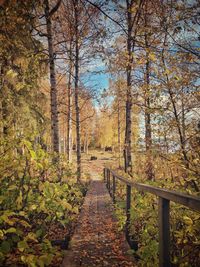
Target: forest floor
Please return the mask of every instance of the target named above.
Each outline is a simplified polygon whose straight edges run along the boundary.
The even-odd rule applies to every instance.
[[[109,266],[110,267],[121,267],[136,266],[133,262],[132,257],[127,253],[129,249],[128,245],[125,239],[123,232],[119,232],[118,229],[117,222],[113,215],[114,211],[110,196],[103,182],[98,177],[94,176],[90,184],[79,218],[79,223],[75,230],[70,246],[71,248],[67,251],[63,262],[62,267],[76,267],[80,266],[85,267],[90,267],[94,266],[103,267]],[[91,171],[94,171],[93,167]],[[96,165],[95,169],[97,172]]]

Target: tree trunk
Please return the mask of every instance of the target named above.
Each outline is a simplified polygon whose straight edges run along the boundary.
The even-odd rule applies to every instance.
[[[70,164],[72,160],[72,87],[71,89],[72,84],[71,80],[72,76],[72,42],[70,42],[70,52],[69,50],[70,56],[70,64],[69,69],[68,86],[68,108],[67,115],[68,113],[67,122],[67,158]]]
[[[190,168],[189,163],[189,159],[187,153],[185,145],[185,116],[183,113],[181,120],[179,117],[175,99],[174,94],[172,90],[169,82],[169,78],[167,74],[166,73],[167,87],[170,99],[172,106],[177,129],[179,138],[181,151],[182,155],[182,160],[185,167],[188,171]],[[185,186],[191,185],[197,193],[199,190],[197,183],[195,181],[195,180],[188,181],[188,175],[185,171],[183,174],[183,178],[185,179]],[[164,51],[163,49],[162,54],[162,62],[164,67],[165,73],[166,71],[166,67]],[[183,105],[184,104],[182,101],[182,112],[185,113]]]
[[[88,137],[87,135],[87,139],[86,142],[87,140],[86,145],[86,153],[88,156],[88,150],[89,142]]]
[[[50,15],[49,2],[48,0],[44,0],[45,6],[45,14],[47,31],[48,49],[49,56],[50,72],[50,81],[51,89],[50,93],[51,101],[51,121],[52,141],[53,151],[57,153],[59,153],[59,137],[58,118],[58,114],[57,95],[56,76],[55,65],[54,52],[53,43],[52,24]],[[59,158],[55,159],[58,160],[58,159]]]
[[[76,135],[77,151],[76,149],[77,155],[77,182],[80,182],[81,178],[81,153],[80,134],[80,118],[79,99],[79,40],[78,19],[78,5],[79,1],[78,0],[74,2],[75,14],[75,100],[76,120]]]
[[[125,172],[132,173],[132,166],[131,145],[132,125],[132,120],[131,116],[132,110],[132,94],[131,90],[132,84],[131,78],[132,70],[132,64],[133,60],[132,51],[133,48],[132,43],[132,15],[131,10],[132,4],[127,1],[127,21],[128,27],[127,44],[128,60],[126,70],[127,80],[126,101],[126,123],[125,136],[124,157]]]
[[[87,155],[88,149],[88,131],[86,130],[84,141],[84,153],[86,153]]]
[[[6,81],[5,82],[4,77],[6,72],[6,68],[5,67],[7,64],[6,59],[4,64],[4,61],[3,63],[0,67],[0,88],[1,96],[0,94],[1,100],[0,106],[1,114],[0,118],[3,123],[2,125],[1,134],[6,138],[8,134],[8,119],[9,115],[8,104],[9,101],[8,90],[5,85]],[[8,88],[8,83],[7,86]]]
[[[174,94],[171,88],[168,75],[166,74],[167,86],[167,88],[169,95],[173,110],[173,112],[175,120],[178,133],[179,137],[181,150],[183,158],[183,162],[186,168],[188,169],[189,167],[189,162],[187,154],[185,147],[185,142],[184,135],[181,128],[181,122],[180,122],[178,113],[174,96]],[[162,56],[162,61],[165,72],[165,73],[167,73],[166,70],[167,70],[165,60],[164,50],[163,49]],[[182,119],[183,120],[183,116]],[[183,125],[183,121],[182,122]],[[182,108],[183,110],[183,107]]]
[[[4,97],[2,100],[2,112],[3,128],[3,136],[6,138],[8,134],[8,119],[9,115],[8,106],[7,98]]]
[[[146,153],[146,171],[147,179],[149,180],[153,180],[154,178],[154,174],[152,160],[152,136],[151,123],[150,104],[150,68],[149,51],[149,47],[148,34],[149,33],[145,32],[145,40],[146,56],[145,75],[145,85],[146,83],[145,92],[145,133]],[[146,2],[145,11],[145,27],[149,26],[148,25],[147,16],[147,4]]]
[[[120,104],[119,95],[118,97],[118,106],[117,110],[118,114],[117,113],[118,117],[118,155],[119,165],[119,169],[121,166],[121,130],[120,115]]]
[[[185,145],[186,136],[186,132],[185,117],[185,105],[184,94],[184,90],[182,87],[181,96],[181,122],[182,132],[184,143],[184,147]]]

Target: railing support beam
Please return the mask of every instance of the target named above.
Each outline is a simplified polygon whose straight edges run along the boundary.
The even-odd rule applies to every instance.
[[[126,237],[128,241],[130,237],[129,233],[130,235],[130,216],[131,200],[131,187],[130,185],[126,185],[126,218],[127,216],[126,223]]]
[[[159,267],[169,267],[171,266],[170,259],[170,221],[169,217],[170,215],[169,211],[170,207],[170,201],[166,199],[159,197],[159,210],[158,208],[159,216]]]
[[[106,170],[107,172],[106,168],[104,168],[103,173],[104,182],[106,182]]]
[[[113,183],[112,190],[113,188],[112,193],[113,204],[114,202],[115,204],[115,198],[116,184],[116,179],[114,175],[113,176]]]
[[[198,197],[189,195],[174,191],[156,187],[149,185],[139,183],[135,183],[130,181],[119,175],[110,169],[106,168],[106,175],[107,187],[110,194],[112,190],[112,194],[113,201],[115,200],[116,180],[119,180],[126,184],[126,215],[127,217],[125,229],[126,233],[126,237],[128,242],[130,241],[130,219],[131,197],[131,187],[133,187],[140,192],[147,192],[157,196],[159,199],[159,212],[158,216],[159,230],[159,267],[171,267],[170,258],[170,201],[178,203],[195,211],[200,212],[200,198]],[[110,178],[111,173],[113,177],[112,189],[111,191],[111,183]]]
[[[108,168],[107,180],[108,178],[108,190],[110,194],[110,170]]]

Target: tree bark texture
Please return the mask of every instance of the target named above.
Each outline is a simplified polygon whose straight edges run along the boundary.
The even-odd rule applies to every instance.
[[[146,153],[146,171],[147,179],[149,180],[153,180],[154,178],[154,174],[152,160],[152,135],[151,122],[151,118],[150,107],[151,109],[150,100],[150,69],[149,50],[149,45],[148,34],[149,33],[145,32],[145,41],[146,55],[145,74],[145,97],[144,95],[145,103],[145,133]],[[146,2],[145,9],[145,15],[144,13],[145,19],[145,27],[149,26],[148,25],[148,19],[147,14],[148,8]]]
[[[59,137],[58,116],[58,112],[57,95],[56,74],[55,67],[54,50],[53,45],[53,41],[52,24],[50,14],[49,2],[48,0],[44,0],[45,6],[45,10],[46,26],[47,30],[48,50],[49,56],[50,76],[50,82],[51,90],[50,88],[51,108],[51,121],[52,141],[53,151],[57,153],[59,153]]]
[[[118,154],[119,160],[118,158],[119,162],[119,169],[121,166],[121,129],[120,114],[120,100],[118,95],[117,111],[117,115],[118,127]]]
[[[132,165],[131,146],[132,124],[132,120],[131,116],[132,110],[132,91],[131,93],[132,87],[131,75],[132,73],[132,64],[133,60],[132,51],[133,46],[132,45],[132,15],[131,11],[132,1],[127,1],[127,23],[128,27],[127,40],[127,46],[128,60],[126,70],[127,81],[126,100],[126,124],[125,135],[124,156],[125,173],[126,172],[132,173]]]
[[[70,64],[69,69],[68,86],[68,106],[67,115],[68,113],[67,120],[67,158],[69,162],[69,164],[72,160],[72,80],[71,82],[72,76],[72,45],[71,47],[72,42],[70,42],[70,52],[69,50],[70,56]]]
[[[78,6],[79,2],[78,0],[74,2],[75,22],[75,100],[76,120],[76,137],[77,151],[76,149],[77,157],[77,182],[80,182],[81,178],[81,152],[80,133],[80,118],[79,99],[79,39],[78,18]]]

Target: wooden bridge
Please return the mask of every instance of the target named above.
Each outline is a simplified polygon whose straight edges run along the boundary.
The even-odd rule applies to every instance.
[[[130,249],[127,242],[130,237],[129,233],[130,223],[131,189],[134,188],[141,192],[147,192],[156,195],[158,198],[158,221],[159,243],[159,267],[171,267],[170,258],[170,201],[178,203],[200,213],[200,198],[191,196],[173,191],[138,183],[134,183],[117,174],[112,170],[105,168],[104,171],[104,182],[99,180],[95,180],[91,182],[89,190],[86,196],[79,220],[79,224],[76,229],[71,244],[71,248],[67,251],[63,262],[62,267],[76,267],[80,266],[87,267],[97,266],[102,267],[120,267],[137,266],[137,263],[135,259],[127,253]],[[126,186],[126,220],[125,235],[118,232],[116,219],[113,216],[113,209],[112,200],[115,204],[115,198],[118,182],[124,183]]]

